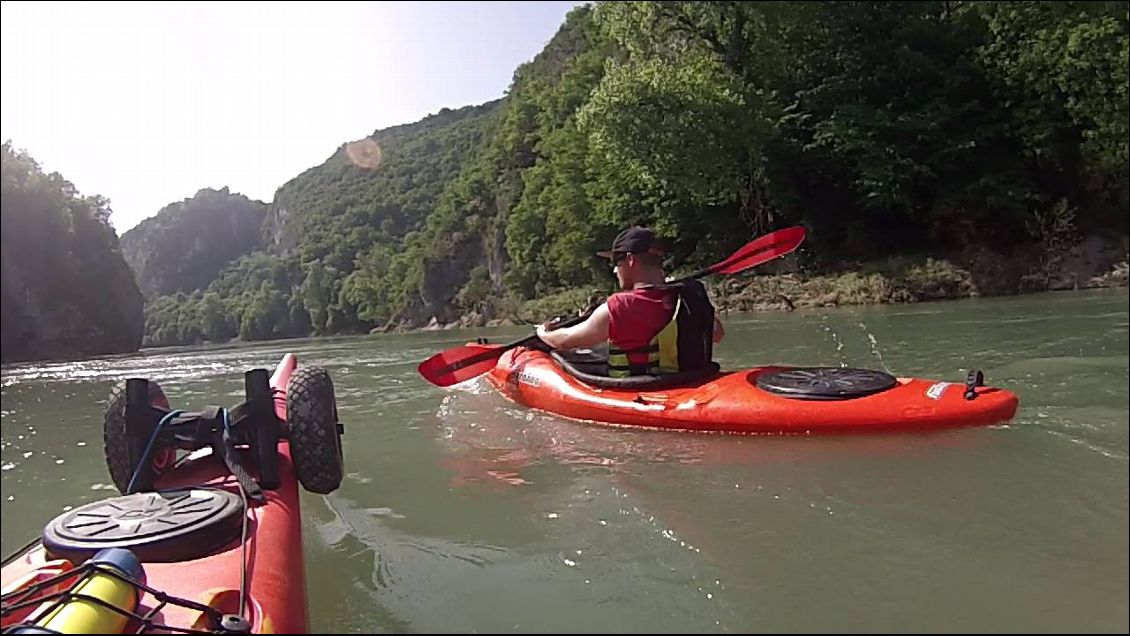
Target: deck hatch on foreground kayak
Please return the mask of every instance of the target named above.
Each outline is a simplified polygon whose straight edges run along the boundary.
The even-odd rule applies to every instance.
[[[43,533],[43,542],[52,554],[76,563],[83,561],[105,548],[127,548],[144,562],[168,562],[188,560],[203,557],[213,550],[239,538],[243,519],[243,508],[240,496],[226,490],[211,488],[187,488],[138,493],[87,503],[57,517],[48,523]]]

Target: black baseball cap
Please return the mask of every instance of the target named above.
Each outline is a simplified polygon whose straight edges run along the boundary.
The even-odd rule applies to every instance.
[[[598,256],[611,259],[616,253],[631,253],[635,254],[650,253],[661,257],[667,252],[667,244],[665,240],[657,236],[654,231],[649,228],[634,226],[621,232],[615,239],[610,250],[598,252]]]

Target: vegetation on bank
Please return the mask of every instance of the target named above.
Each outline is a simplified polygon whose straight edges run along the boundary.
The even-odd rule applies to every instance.
[[[1092,241],[1070,252],[1066,258],[1049,268],[1039,253],[1030,257],[981,252],[944,258],[899,256],[846,266],[842,272],[821,274],[795,269],[795,261],[782,264],[775,273],[750,275],[706,281],[717,311],[792,311],[799,308],[905,303],[1064,290],[1127,287],[1130,280],[1126,246],[1112,246]],[[594,287],[570,290],[523,302],[515,300],[494,324],[537,324],[549,317],[576,314],[612,290]],[[456,328],[488,324],[472,313],[449,325]],[[434,324],[428,328],[441,328],[448,325]]]

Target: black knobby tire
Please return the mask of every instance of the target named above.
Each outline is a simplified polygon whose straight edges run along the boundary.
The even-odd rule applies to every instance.
[[[343,461],[341,441],[336,415],[336,408],[333,386],[328,372],[322,368],[311,367],[297,369],[290,378],[287,389],[287,420],[292,458],[297,478],[307,491],[320,494],[327,494],[339,488],[343,475]]]
[[[126,434],[126,424],[125,409],[127,401],[126,381],[122,381],[112,389],[104,416],[104,453],[113,483],[122,494],[126,493],[130,481],[145,449],[148,439],[138,446],[130,444]],[[171,447],[157,447],[150,453],[155,475],[161,474],[175,458],[175,449]],[[151,405],[169,409],[168,400],[157,382],[149,381],[148,388]],[[149,489],[153,484],[138,484],[139,489]]]

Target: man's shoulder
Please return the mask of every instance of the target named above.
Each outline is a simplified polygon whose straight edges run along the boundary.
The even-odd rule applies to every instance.
[[[685,295],[703,295],[707,292],[704,284],[697,278],[688,280],[660,285],[650,288],[663,293],[679,293]]]

